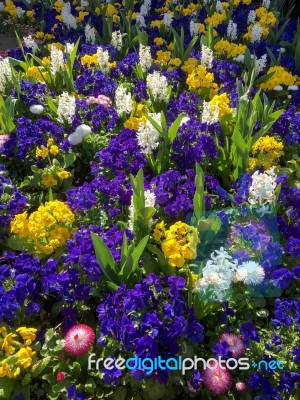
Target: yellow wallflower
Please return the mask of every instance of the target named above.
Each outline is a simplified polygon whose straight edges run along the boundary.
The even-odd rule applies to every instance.
[[[215,44],[214,49],[215,52],[220,55],[224,54],[226,56],[230,58],[233,58],[244,54],[247,48],[245,45],[227,42],[229,41],[222,39]]]
[[[151,28],[157,27],[159,29],[161,27],[162,23],[163,22],[159,20],[155,20],[151,22],[150,25]]]
[[[36,151],[36,157],[40,157],[45,158],[48,156],[48,150],[45,146],[41,145],[43,146],[37,148]]]
[[[124,122],[124,127],[128,129],[137,130],[138,130],[139,126],[141,122],[146,122],[147,120],[147,118],[145,117],[138,118],[134,117],[132,117],[127,120],[127,121]]]
[[[51,149],[49,150],[52,155],[57,155],[59,152],[59,147],[55,145],[53,145],[49,148]]]
[[[208,93],[210,98],[217,94],[218,90],[218,86],[217,85],[214,81],[214,74],[212,73],[208,73],[205,67],[201,65],[198,65],[188,76],[186,82],[188,85],[190,89],[196,89],[200,91],[204,89],[208,89]]]
[[[158,50],[156,54],[157,60],[154,62],[161,64],[162,66],[166,66],[168,63],[171,57],[171,53],[170,51],[166,51]]]
[[[69,178],[69,176],[70,178],[72,174],[70,172],[63,170],[59,172],[58,175],[60,179],[64,180]]]
[[[27,347],[21,348],[18,352],[18,362],[22,367],[26,369],[26,368],[30,367],[32,363],[32,359],[36,354],[28,345]]]
[[[160,37],[158,37],[154,39],[154,43],[159,46],[159,45],[163,45],[165,42],[165,40]]]
[[[291,73],[287,71],[284,67],[280,66],[275,66],[268,69],[267,74],[272,73],[274,75],[265,82],[260,85],[260,88],[264,90],[273,90],[276,86],[283,85],[288,86],[297,84],[297,77],[292,75]]]
[[[266,170],[274,166],[278,165],[280,157],[284,154],[283,150],[284,146],[281,140],[277,140],[276,138],[267,135],[259,139],[253,146],[251,150],[252,156],[249,161],[249,169],[253,170],[257,168],[264,167]]]
[[[30,346],[35,339],[36,339],[36,335],[37,329],[34,328],[20,327],[15,331],[22,337],[25,342],[25,343],[26,346]]]
[[[20,214],[17,214],[14,218],[11,223],[11,232],[16,234],[20,236],[22,238],[28,236],[28,225],[27,212],[24,212]]]
[[[207,17],[205,20],[205,23],[210,25],[213,27],[217,27],[217,26],[225,21],[227,17],[226,15],[226,11],[224,9],[221,13],[215,12],[211,17]]]
[[[47,187],[51,187],[56,186],[58,182],[57,181],[53,176],[54,175],[48,174],[44,176],[43,177],[41,181],[41,184]]]
[[[216,110],[218,111],[219,119],[222,119],[224,116],[232,114],[233,110],[233,109],[229,107],[230,100],[227,94],[228,93],[223,93],[220,95],[215,95],[211,101],[210,102],[210,109],[212,113]]]

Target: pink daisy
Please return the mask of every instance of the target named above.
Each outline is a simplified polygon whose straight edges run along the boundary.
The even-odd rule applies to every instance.
[[[228,391],[232,384],[232,377],[230,371],[227,369],[222,369],[219,365],[214,369],[205,369],[203,373],[203,377],[205,386],[213,393],[216,395],[224,394]]]
[[[220,336],[219,341],[222,342],[226,342],[229,346],[230,351],[231,351],[234,357],[238,357],[240,356],[244,353],[245,349],[244,343],[241,337],[238,336],[232,333],[224,333]]]
[[[65,339],[65,350],[70,354],[75,356],[79,356],[84,354],[89,351],[95,339],[95,334],[92,328],[87,325],[83,324],[79,324],[71,328],[67,333]]]

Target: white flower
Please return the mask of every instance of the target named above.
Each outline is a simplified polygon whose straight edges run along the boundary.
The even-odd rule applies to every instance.
[[[145,46],[141,44],[140,43],[139,50],[139,62],[143,71],[144,72],[148,70],[151,67],[152,63],[151,50],[149,46]]]
[[[190,34],[191,36],[195,36],[199,34],[199,24],[196,22],[192,20],[190,22]]]
[[[233,60],[241,63],[244,63],[245,57],[245,56],[241,54],[242,55],[238,55],[238,56],[233,58]]]
[[[58,117],[60,122],[62,122],[67,121],[70,125],[72,122],[75,114],[76,108],[76,106],[75,97],[70,95],[66,92],[63,92],[59,97],[58,108],[57,113],[58,111]]]
[[[17,7],[16,9],[17,17],[20,18],[24,15],[26,11],[21,8],[22,7]]]
[[[279,85],[278,85],[274,87],[273,90],[278,91],[282,91],[283,90],[283,86]]]
[[[71,54],[74,48],[75,44],[73,43],[66,43],[65,46],[65,51],[67,54]]]
[[[240,281],[248,285],[257,285],[261,283],[264,279],[265,278],[265,274],[264,270],[257,262],[253,261],[247,261],[242,263],[240,267],[236,270],[235,275],[235,281]]]
[[[212,108],[210,104],[210,102],[207,102],[203,101],[203,105],[202,120],[201,118],[202,123],[212,124],[218,122],[219,120],[219,109],[215,106]]]
[[[182,125],[187,123],[190,119],[190,118],[186,116],[184,117],[183,117],[181,121],[179,126],[181,127]]]
[[[86,124],[82,124],[80,125],[76,128],[74,133],[78,134],[79,135],[83,138],[87,136],[92,132],[91,128],[87,125]]]
[[[257,23],[253,25],[252,29],[251,42],[252,44],[256,43],[260,43],[263,30],[261,25]]]
[[[95,29],[88,24],[87,24],[85,28],[85,38],[87,43],[91,43],[94,44],[96,40],[95,33]]]
[[[131,112],[133,108],[133,100],[130,92],[128,93],[127,94],[127,89],[123,86],[119,86],[116,91],[115,98],[116,105],[116,109],[119,115],[123,114],[123,113],[127,114]]]
[[[45,108],[41,105],[37,105],[39,104],[36,105],[32,105],[30,108],[30,112],[37,115],[42,113],[44,109]]]
[[[139,27],[144,28],[146,28],[145,19],[143,14],[138,14],[136,18],[136,23]]]
[[[238,36],[237,35],[237,24],[230,20],[228,24],[227,31],[227,36],[228,36],[230,40],[235,41],[233,40],[237,40]]]
[[[62,19],[64,24],[69,28],[76,29],[77,27],[76,19],[75,16],[72,15],[71,10],[71,5],[68,1],[63,7],[61,13]]]
[[[212,67],[213,55],[213,51],[208,47],[204,45],[202,45],[201,48],[201,65],[207,68],[211,68]]]
[[[87,7],[89,3],[87,3],[89,2],[85,0],[81,0],[81,7]]]
[[[145,0],[142,6],[141,5],[140,14],[143,16],[147,16],[150,11],[151,7],[151,0]]]
[[[281,49],[279,49],[281,53],[285,53],[286,51],[286,49],[282,47],[279,48]]]
[[[68,140],[71,144],[72,145],[76,145],[82,142],[83,138],[79,133],[73,132],[73,133],[69,135]]]
[[[53,45],[51,46],[50,55],[50,69],[51,73],[55,75],[59,70],[63,68],[64,64],[64,55],[62,51],[58,49]]]
[[[216,11],[217,13],[221,13],[223,10],[223,6],[222,2],[218,0],[216,3]]]
[[[167,80],[165,76],[161,75],[159,71],[152,72],[154,73],[148,75],[146,79],[147,88],[151,93],[155,101],[158,100],[167,101],[168,93],[168,84]]]
[[[270,214],[273,212],[270,209],[270,208],[269,204],[266,203],[261,205],[256,208],[257,213],[259,214],[261,218],[265,216],[266,215]]]
[[[264,7],[267,9],[269,9],[270,5],[270,0],[263,0],[262,5]]]
[[[0,2],[0,12],[4,11],[5,6],[3,2]]]
[[[119,29],[119,31],[116,31],[112,32],[112,36],[111,43],[117,50],[121,50],[123,43],[122,39],[123,35],[122,34]]]
[[[173,16],[171,14],[165,13],[163,19],[163,23],[166,27],[168,31],[172,25]]]
[[[255,56],[255,70],[257,74],[258,74],[264,70],[267,64],[267,54],[264,54],[261,58],[257,59]]]
[[[145,203],[145,207],[155,207],[156,199],[155,193],[148,189],[149,190],[144,191]],[[133,200],[133,195],[131,198],[131,204],[129,208],[129,219],[128,223],[130,231],[131,230],[133,230],[134,216],[136,209],[135,211]],[[149,225],[151,225],[153,220],[152,221],[152,217],[149,221]]]
[[[290,85],[289,87],[288,85],[288,90],[293,91],[297,91],[299,89],[298,86],[294,85]]]
[[[273,168],[261,173],[258,171],[254,172],[252,176],[252,183],[249,189],[249,198],[248,200],[251,205],[255,205],[259,204],[260,205],[266,203],[271,203],[275,201],[275,190],[277,185],[276,182],[277,175],[274,172]]]
[[[137,134],[137,140],[143,154],[148,155],[150,154],[158,147],[159,143],[159,135],[160,137],[158,130],[153,126],[149,120],[145,121],[147,122],[141,122],[138,129]],[[150,113],[149,112],[149,116],[155,120],[159,125],[160,123],[160,114]]]
[[[109,70],[108,64],[109,62],[109,54],[107,50],[104,50],[100,47],[98,47],[97,50],[97,58],[100,69],[104,72],[108,72]]]
[[[5,87],[8,80],[10,82],[12,79],[12,75],[11,66],[9,60],[9,58],[8,57],[1,60],[0,61],[0,92],[3,92],[5,89]]]
[[[251,10],[248,15],[248,21],[247,19],[248,25],[253,24],[255,23],[256,19],[256,12],[255,10]]]
[[[27,48],[31,49],[34,54],[37,51],[38,47],[38,45],[34,39],[31,35],[24,37],[24,43]]]

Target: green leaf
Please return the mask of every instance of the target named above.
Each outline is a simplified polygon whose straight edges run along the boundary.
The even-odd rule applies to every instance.
[[[125,281],[127,280],[132,273],[136,270],[138,266],[139,260],[146,246],[149,239],[149,236],[145,236],[140,242],[137,246],[133,252],[126,261],[122,267],[121,270],[120,274]]]
[[[168,132],[168,137],[171,143],[174,141],[177,135],[178,131],[179,128],[182,120],[184,116],[183,114],[180,114],[172,124]]]
[[[126,388],[122,386],[119,386],[114,392],[112,396],[112,399],[115,400],[125,400],[127,392]]]
[[[119,283],[118,274],[117,275],[116,265],[112,255],[110,251],[106,245],[100,237],[93,232],[91,232],[92,241],[94,246],[95,251],[97,260],[102,270],[109,280],[113,282],[114,283]]]
[[[64,157],[64,168],[68,168],[69,167],[74,163],[76,159],[76,155],[72,152],[71,153],[67,153]]]
[[[72,381],[69,379],[67,379],[63,381],[56,384],[52,386],[52,389],[54,393],[58,393],[63,392],[66,388],[72,384]]]
[[[16,235],[11,235],[6,242],[7,246],[11,249],[18,251],[29,250],[33,250],[33,247],[31,243],[25,238],[20,238],[20,237]]]
[[[0,378],[0,398],[9,399],[12,392],[14,388],[14,380],[7,377],[2,377],[4,378]]]
[[[41,373],[47,366],[51,360],[51,356],[48,356],[41,360],[40,360],[32,366],[31,373],[32,377],[34,378],[41,374]]]
[[[204,183],[204,175],[203,171],[198,163],[196,163],[196,170],[195,183],[196,189],[193,202],[194,206],[194,212],[196,215],[203,214],[205,211],[205,204]]]
[[[107,285],[110,289],[114,291],[118,290],[119,286],[109,281],[107,281]]]

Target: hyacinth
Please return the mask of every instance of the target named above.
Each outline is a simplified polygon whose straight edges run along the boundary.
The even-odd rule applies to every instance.
[[[123,86],[119,86],[116,90],[115,97],[116,109],[119,115],[122,115],[123,113],[128,114],[132,111],[133,107],[133,100],[130,92],[128,93],[127,89]]]
[[[121,50],[123,43],[123,36],[121,32],[119,31],[114,31],[113,33],[112,31],[112,36],[111,43],[117,50]]]
[[[237,40],[238,36],[237,35],[237,24],[230,20],[228,24],[227,31],[227,35],[231,41]]]
[[[3,92],[5,88],[7,80],[9,82],[10,82],[12,78],[12,74],[9,58],[5,58],[0,60],[0,92]]]
[[[151,190],[147,189],[149,190],[145,190],[144,194],[145,198],[145,207],[155,207],[156,197],[154,193]],[[130,231],[131,230],[133,230],[134,215],[135,211],[133,200],[133,195],[131,198],[131,204],[129,208],[129,222],[128,222]],[[152,218],[151,220],[150,218],[149,225],[152,223]]]
[[[108,66],[109,62],[109,52],[106,50],[104,50],[100,47],[98,47],[97,50],[97,61],[100,69],[104,72],[108,72],[109,68]]]
[[[59,49],[54,45],[51,46],[50,55],[50,69],[51,73],[55,75],[56,73],[64,67],[64,56],[63,51]]]
[[[212,67],[213,57],[213,52],[211,49],[204,45],[202,45],[201,48],[201,65],[208,69]]]
[[[146,79],[147,89],[149,90],[155,101],[165,101],[166,103],[168,96],[168,83],[166,77],[160,74],[160,72],[156,71],[151,74],[148,74]]]
[[[76,29],[77,27],[76,18],[72,15],[71,10],[71,5],[68,1],[67,3],[64,3],[64,5],[61,11],[62,20],[65,25],[69,28]]]
[[[95,339],[95,333],[91,327],[87,325],[83,324],[79,324],[72,327],[67,333],[65,337],[65,350],[70,354],[74,356],[81,356],[88,352],[92,346]]]
[[[248,200],[251,205],[260,205],[266,203],[270,203],[274,202],[275,198],[275,190],[277,185],[276,180],[277,176],[274,172],[274,168],[272,168],[262,173],[257,171],[252,174],[252,183],[249,189],[249,200]]]
[[[88,44],[89,43],[95,43],[96,39],[95,33],[95,29],[91,26],[88,23],[85,27],[85,38]]]
[[[151,67],[152,63],[151,51],[149,46],[145,46],[141,44],[140,43],[139,52],[139,62],[143,71],[145,72],[146,71]]]
[[[218,365],[215,369],[210,369],[208,368],[203,371],[203,375],[204,385],[215,395],[220,395],[226,393],[230,388],[232,384],[232,377],[230,371],[227,369]]]
[[[155,150],[156,150],[159,144],[159,131],[153,126],[151,122],[147,119],[146,121],[141,121],[137,133],[137,140],[143,154],[149,155]],[[149,113],[149,116],[155,120],[160,125],[160,114],[156,113]]]
[[[66,92],[63,92],[59,97],[57,113],[58,113],[58,117],[60,122],[64,122],[65,121],[71,124],[74,118],[76,109],[76,104],[75,100],[76,100],[74,96],[70,95]]]

